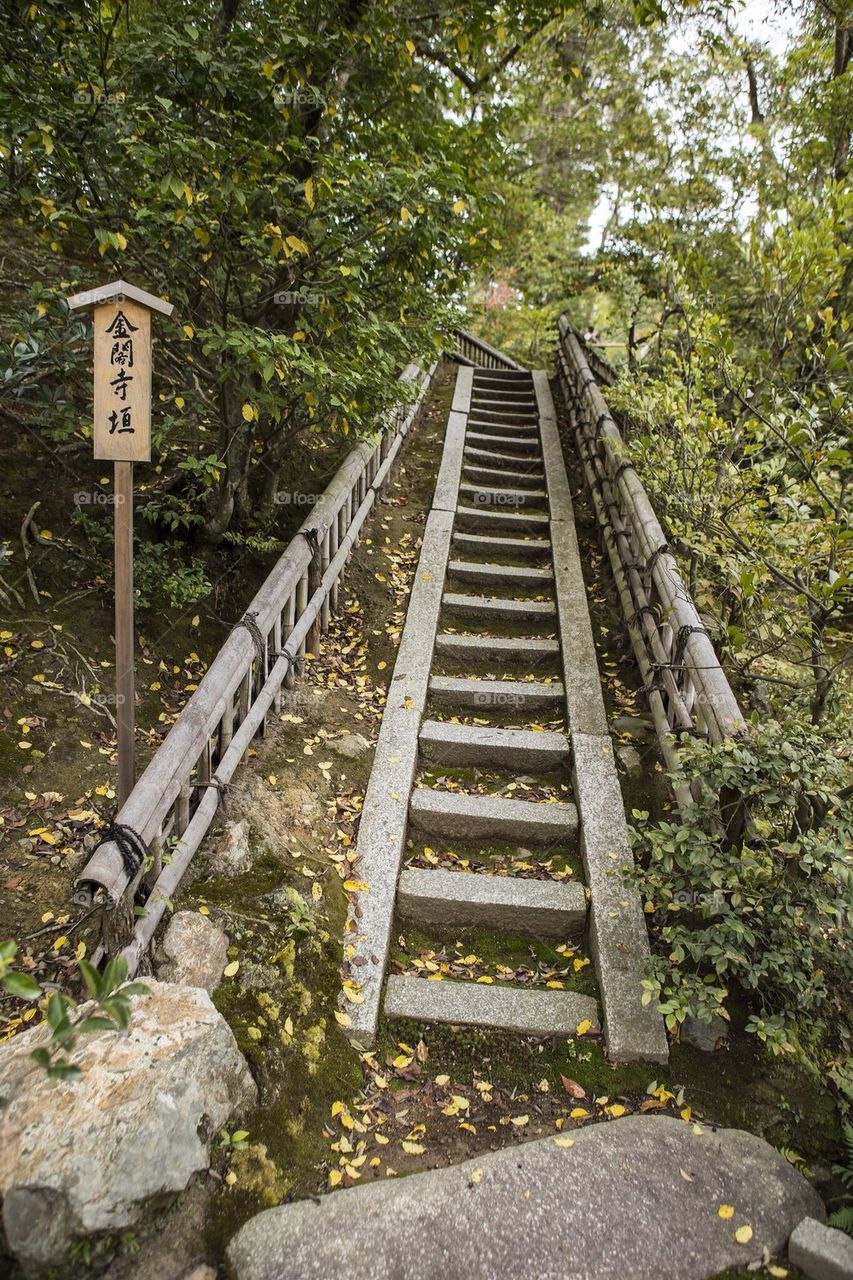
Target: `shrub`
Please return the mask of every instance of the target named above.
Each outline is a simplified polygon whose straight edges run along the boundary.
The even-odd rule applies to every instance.
[[[849,932],[853,914],[853,861],[850,854],[851,816],[843,801],[844,764],[832,751],[825,735],[808,724],[753,723],[745,735],[714,746],[685,734],[681,740],[681,773],[677,780],[693,787],[695,800],[677,821],[650,821],[649,814],[635,810],[632,840],[638,865],[634,873],[651,920],[655,950],[644,985],[646,1002],[657,998],[670,1031],[690,1015],[709,1022],[715,1014],[730,1018],[727,1003],[736,989],[747,996],[752,1009],[746,1027],[779,1053],[813,1032],[814,1024],[843,1014],[846,994],[853,985],[853,960]],[[724,837],[720,794],[741,794],[750,816],[743,837],[732,844]]]

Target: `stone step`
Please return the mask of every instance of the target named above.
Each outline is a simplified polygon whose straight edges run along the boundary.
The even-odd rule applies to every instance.
[[[537,457],[526,458],[498,451],[486,450],[473,447],[466,443],[463,451],[464,457],[476,465],[483,464],[489,465],[493,464],[502,468],[508,463],[514,468],[524,467],[526,474],[538,473],[544,475],[541,456]]]
[[[451,560],[448,564],[448,572],[455,580],[484,584],[530,587],[537,590],[547,591],[553,583],[553,571],[549,568],[539,568],[524,566],[491,564],[458,560]]]
[[[466,553],[490,556],[507,555],[522,559],[535,558],[549,553],[552,545],[547,540],[531,538],[516,538],[497,535],[476,534],[454,531],[451,543]]]
[[[535,507],[544,509],[547,505],[547,493],[541,489],[527,489],[481,486],[463,482],[458,489],[460,500],[480,507],[513,509]]]
[[[435,642],[436,652],[444,656],[471,662],[528,664],[531,670],[545,658],[559,656],[559,645],[556,640],[536,637],[501,637],[497,636],[438,633]]]
[[[440,705],[461,710],[485,711],[504,710],[511,713],[530,711],[536,717],[537,713],[546,713],[563,707],[564,693],[562,684],[556,681],[552,684],[530,681],[482,680],[460,677],[431,676],[429,690],[432,700]]]
[[[417,869],[403,871],[398,884],[397,911],[401,918],[428,927],[445,928],[468,927],[527,934],[544,939],[560,939],[582,932],[586,919],[586,896],[582,886],[573,882],[562,884],[547,880],[524,879],[450,870]]]
[[[501,409],[476,406],[472,403],[469,412],[469,420],[472,424],[481,423],[491,427],[491,423],[502,426],[519,424],[519,429],[527,429],[535,431],[538,426],[538,414],[534,408],[529,411],[516,409],[509,407]]]
[[[553,769],[568,762],[570,750],[568,736],[558,732],[484,727],[429,720],[423,720],[418,738],[422,755],[443,765],[472,765],[484,767],[519,769],[524,772]]]
[[[519,438],[505,437],[499,434],[471,431],[470,426],[466,436],[466,452],[470,451],[469,446],[473,448],[496,449],[508,452],[513,455],[522,454],[541,462],[541,452],[537,436],[528,440]]]
[[[587,1021],[598,1027],[598,1008],[594,998],[566,991],[532,990],[464,982],[438,981],[392,974],[388,979],[384,1008],[387,1016],[414,1019],[419,1021],[500,1028],[528,1035],[576,1037],[578,1025]]]
[[[535,512],[521,514],[516,512],[490,510],[460,505],[456,509],[455,527],[461,529],[472,528],[504,528],[521,532],[547,531],[549,527],[548,515]]]
[[[474,373],[473,382],[475,387],[487,384],[506,383],[511,383],[516,386],[526,383],[532,387],[533,383],[532,373],[528,370],[494,369],[486,369],[476,368]]]
[[[443,791],[419,786],[413,790],[409,808],[409,821],[412,826],[429,834],[432,838],[440,836],[460,842],[470,840],[502,841],[553,846],[557,844],[575,844],[578,832],[578,819],[576,805],[569,803],[548,803],[479,795],[471,793]]]
[[[550,601],[517,600],[503,597],[492,597],[445,592],[443,599],[443,609],[469,622],[534,622],[540,625],[556,618],[556,606]]]
[[[530,411],[537,412],[537,399],[532,392],[507,392],[507,390],[488,390],[479,386],[471,395],[471,404],[481,404],[485,408],[523,408]]]
[[[468,433],[477,433],[482,432],[503,438],[509,436],[538,442],[538,420],[527,421],[515,416],[508,416],[499,420],[494,416],[487,418],[480,416],[476,418],[472,413],[468,418]]]
[[[542,489],[544,482],[544,475],[541,470],[534,468],[527,471],[518,469],[481,466],[465,463],[462,468],[463,472],[470,482],[487,485],[498,484],[502,482],[512,484],[515,488],[534,489]]]

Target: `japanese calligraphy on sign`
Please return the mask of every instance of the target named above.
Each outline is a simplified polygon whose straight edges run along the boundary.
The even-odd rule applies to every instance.
[[[150,413],[151,407],[151,313],[146,307],[127,298],[117,297],[94,307],[94,457],[101,460],[148,461],[151,455]]]

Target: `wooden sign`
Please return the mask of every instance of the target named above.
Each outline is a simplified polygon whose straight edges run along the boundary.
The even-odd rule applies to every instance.
[[[122,280],[70,297],[70,309],[93,309],[94,361],[94,459],[114,461],[116,708],[118,760],[117,808],[119,812],[134,786],[135,692],[133,609],[133,462],[151,460],[151,312],[171,316],[174,306]]]
[[[118,300],[94,306],[94,457],[98,460],[129,461],[151,461],[151,312],[137,302]]]

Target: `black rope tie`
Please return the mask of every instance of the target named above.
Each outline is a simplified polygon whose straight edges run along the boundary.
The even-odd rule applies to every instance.
[[[238,622],[235,626],[246,628],[249,632],[254,644],[259,664],[265,668],[266,652],[266,642],[258,626],[256,612],[247,612]]]
[[[615,484],[623,472],[628,469],[636,470],[633,462],[628,459],[624,459],[619,463],[614,472],[612,479]]]
[[[650,664],[650,670],[653,674],[653,679],[649,684],[642,687],[639,692],[647,696],[656,691],[662,695],[667,693],[665,686],[660,678],[660,664]]]
[[[634,627],[639,625],[644,615],[650,616],[657,627],[659,620],[659,616],[657,608],[652,605],[647,604],[639,607],[628,621],[629,627]]]
[[[135,878],[150,851],[140,835],[130,825],[111,823],[98,842],[92,854],[105,844],[114,843],[119,849],[123,867],[130,882]]]
[[[679,629],[676,635],[672,665],[674,668],[678,668],[682,665],[687,644],[690,635],[695,634],[702,634],[710,639],[709,633],[706,628],[699,626],[695,626],[684,624]]]
[[[645,565],[645,573],[650,574],[656,562],[659,557],[664,554],[671,554],[671,550],[668,544],[664,543],[651,553]]]
[[[201,790],[212,788],[216,790],[217,794],[217,809],[221,806],[224,811],[227,806],[227,792],[234,789],[234,784],[226,782],[220,779],[214,777],[207,781],[197,781],[192,784],[193,790]]]
[[[307,541],[313,558],[321,556],[321,550],[318,537],[318,531],[314,528],[310,528],[298,531]]]

